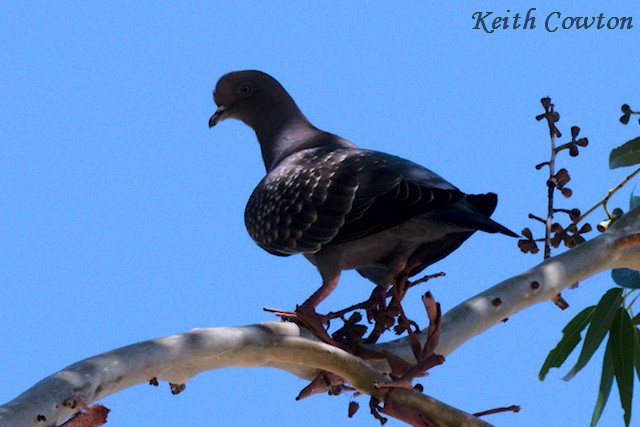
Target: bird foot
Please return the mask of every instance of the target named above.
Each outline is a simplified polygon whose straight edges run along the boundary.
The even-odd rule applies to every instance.
[[[406,317],[402,308],[401,302],[407,290],[407,275],[410,270],[406,269],[399,273],[396,277],[389,292],[383,294],[382,304],[378,304],[371,313],[367,312],[367,316],[373,316],[369,318],[375,321],[374,328],[365,341],[370,344],[375,343],[382,334],[387,330],[392,328],[396,322],[396,317],[398,325],[395,328],[397,335],[407,330],[411,336],[410,326],[416,322],[410,322]],[[391,296],[391,301],[386,306],[386,297]],[[373,293],[371,299],[375,298]]]
[[[349,352],[352,352],[352,350],[331,338],[328,334],[324,326],[329,324],[329,319],[327,316],[319,314],[312,307],[306,307],[304,305],[297,307],[294,312],[269,308],[263,308],[266,312],[271,312],[285,320],[292,321],[308,329],[321,340],[326,343],[334,346]]]
[[[291,320],[291,321],[295,320],[297,316],[296,312],[283,310],[267,307],[263,307],[264,311],[272,313],[276,316],[280,317],[284,320]]]
[[[307,308],[304,304],[296,308],[296,319],[304,326],[312,332],[319,338],[326,343],[342,349],[349,352],[353,351],[340,343],[336,341],[328,335],[327,329],[324,327],[329,325],[329,317],[317,313],[314,308]]]
[[[386,307],[386,299],[388,296],[384,287],[376,286],[367,300],[350,306],[344,309],[337,311],[328,313],[327,315],[328,319],[340,318],[344,320],[346,314],[360,309],[364,309],[367,315],[369,322],[372,322],[377,312]]]

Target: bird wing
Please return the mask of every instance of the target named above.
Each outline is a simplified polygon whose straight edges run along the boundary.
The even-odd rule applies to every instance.
[[[247,205],[245,216],[246,226],[252,238],[262,247],[271,253],[282,255],[316,252],[324,245],[338,244],[362,238],[394,226],[422,213],[443,208],[464,198],[464,194],[434,173],[410,161],[379,152],[350,148],[320,147],[300,151],[290,156],[268,174],[255,189]]]
[[[357,150],[361,152],[343,168],[346,175],[357,183],[358,189],[354,196],[351,209],[346,215],[344,224],[329,244],[337,244],[359,239],[392,227],[423,213],[440,209],[464,198],[464,194],[435,174],[419,165],[401,158],[373,151]],[[357,170],[354,175],[350,169]]]

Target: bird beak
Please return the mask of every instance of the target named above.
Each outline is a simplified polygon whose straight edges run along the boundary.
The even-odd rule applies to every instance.
[[[209,123],[209,127],[211,128],[221,121],[228,117],[227,108],[228,107],[222,106],[221,105],[211,117],[210,116]]]

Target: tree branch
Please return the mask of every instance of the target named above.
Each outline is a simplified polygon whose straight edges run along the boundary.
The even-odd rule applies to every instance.
[[[39,382],[18,397],[0,407],[0,425],[23,426],[50,426],[59,424],[78,411],[78,406],[69,402],[78,402],[87,405],[133,385],[162,379],[174,385],[173,390],[179,392],[180,386],[199,372],[231,366],[257,367],[268,366],[280,368],[311,380],[321,369],[335,373],[361,392],[383,400],[386,393],[375,386],[389,381],[386,363],[377,361],[370,363],[332,346],[319,342],[305,330],[292,323],[269,322],[252,326],[203,329],[197,329],[187,333],[138,343],[80,361]],[[498,284],[454,308],[443,316],[441,337],[436,352],[447,355],[470,339],[512,315],[534,304],[549,300],[564,288],[607,269],[624,267],[640,269],[640,206],[625,215],[601,235],[562,254],[548,259],[530,270]],[[444,426],[485,426],[490,425],[475,417],[413,390],[397,389],[386,396],[396,403],[419,413],[434,424]],[[385,349],[412,362],[414,358],[407,337],[371,346],[375,350]]]
[[[518,312],[538,303],[548,301],[565,288],[582,281],[600,272],[614,268],[629,268],[640,270],[640,207],[637,207],[622,217],[602,234],[563,253],[547,259],[532,269],[504,281],[488,289],[453,308],[443,315],[441,337],[435,352],[446,356],[470,339]],[[377,344],[371,347],[378,351],[387,350],[408,361],[415,362],[408,338],[404,337],[391,342]],[[418,335],[422,344],[426,341],[426,335],[422,333]]]
[[[277,367],[311,379],[321,370],[333,372],[357,389],[382,401],[386,391],[376,388],[376,384],[388,382],[388,377],[363,360],[342,350],[318,341],[293,323],[268,322],[252,326],[199,329],[183,334],[142,342],[108,352],[76,363],[41,381],[12,401],[0,407],[0,425],[23,426],[58,425],[80,409],[65,402],[78,401],[86,405],[97,401],[108,395],[137,384],[160,380],[168,381],[174,390],[181,390],[180,386],[199,372],[233,366],[252,367]],[[436,425],[449,426],[490,426],[476,417],[458,410],[414,390],[398,389],[389,395],[394,402],[420,413]]]

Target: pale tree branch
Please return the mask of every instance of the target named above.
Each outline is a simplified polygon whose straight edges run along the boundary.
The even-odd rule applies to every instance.
[[[446,356],[473,337],[502,322],[507,318],[537,303],[548,301],[564,289],[603,271],[615,268],[629,268],[640,270],[640,207],[637,207],[622,217],[602,234],[559,255],[547,259],[530,270],[499,283],[453,308],[443,315],[441,337],[435,352]],[[375,345],[373,349],[380,351],[384,349],[408,361],[415,361],[407,338],[402,338],[394,341]],[[427,340],[423,333],[418,336],[423,344]]]
[[[390,380],[386,374],[387,366],[382,362],[368,362],[339,349],[320,342],[303,329],[292,323],[269,322],[252,326],[200,329],[183,334],[137,343],[78,362],[41,381],[19,396],[0,407],[0,425],[21,426],[56,426],[80,409],[68,403],[74,401],[87,405],[126,388],[153,380],[168,381],[176,391],[193,376],[203,371],[232,366],[254,367],[263,366],[277,367],[308,379],[315,377],[322,370],[332,372],[359,391],[382,400],[387,396],[393,402],[418,413],[435,425],[448,426],[488,426],[482,420],[413,390],[397,389],[387,394],[375,386]],[[498,284],[452,309],[443,316],[441,337],[436,352],[447,355],[473,337],[533,304],[549,300],[561,290],[607,269],[624,267],[640,269],[640,206],[627,214],[601,235],[562,254],[548,259],[530,270]],[[372,345],[375,350],[386,349],[407,360],[413,360],[413,354],[406,337],[391,342]]]
[[[89,404],[128,387],[153,380],[163,380],[172,384],[172,389],[179,390],[181,385],[199,372],[233,366],[252,367],[277,367],[307,378],[312,378],[321,370],[333,372],[361,392],[383,400],[386,395],[374,385],[389,382],[389,377],[376,369],[365,361],[342,350],[318,341],[292,323],[268,322],[253,326],[199,329],[183,334],[138,343],[102,354],[76,363],[41,381],[12,401],[0,407],[0,425],[21,426],[44,426],[57,425],[79,410],[65,403],[74,400]],[[450,426],[488,426],[488,424],[471,415],[458,410],[414,390],[398,389],[389,395],[395,402],[420,413],[437,425]]]

